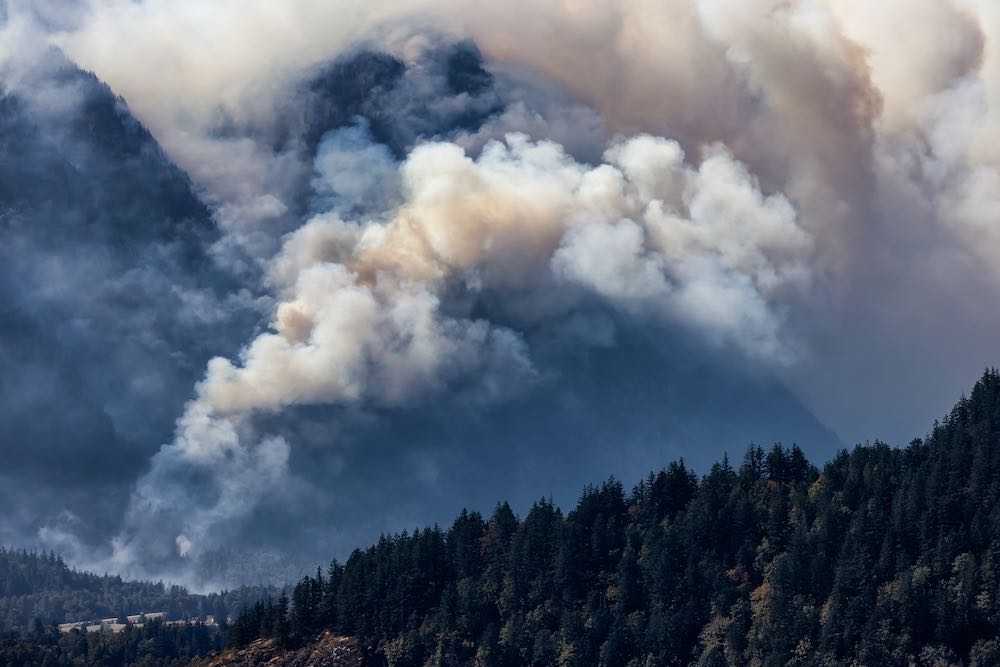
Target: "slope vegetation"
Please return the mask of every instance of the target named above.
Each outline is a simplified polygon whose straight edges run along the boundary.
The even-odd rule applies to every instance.
[[[586,489],[575,508],[565,514],[549,501],[539,500],[521,520],[503,503],[490,518],[464,511],[446,531],[436,527],[391,536],[297,585],[291,599],[253,606],[231,626],[230,642],[241,647],[264,635],[292,648],[322,630],[357,637],[371,664],[417,665],[800,665],[1000,665],[1000,373],[991,369],[930,434],[901,449],[877,443],[842,452],[820,470],[810,464],[798,448],[750,449],[739,466],[719,462],[700,480],[680,462],[652,475],[628,494],[617,481]]]

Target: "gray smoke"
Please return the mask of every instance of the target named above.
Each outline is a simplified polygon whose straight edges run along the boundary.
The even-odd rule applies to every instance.
[[[996,355],[992,336],[1000,317],[987,307],[998,295],[996,204],[1000,203],[999,11],[987,0],[919,0],[908,4],[851,0],[634,0],[608,5],[533,2],[493,9],[453,2],[352,4],[314,1],[95,0],[70,7],[8,5],[4,44],[46,41],[111,84],[190,178],[204,207],[193,215],[155,214],[172,223],[142,242],[169,260],[95,261],[109,287],[128,276],[153,294],[170,293],[183,310],[137,308],[120,335],[96,335],[88,344],[125,370],[148,368],[147,378],[178,377],[161,395],[97,396],[93,431],[124,433],[141,400],[177,417],[176,425],[126,433],[128,441],[150,436],[136,462],[147,461],[105,555],[122,572],[187,576],[204,586],[221,552],[316,542],[341,551],[382,531],[446,516],[462,502],[488,503],[507,488],[538,495],[549,481],[561,491],[608,470],[634,476],[669,452],[704,463],[755,438],[814,438],[821,456],[837,443],[780,384],[785,383],[847,442],[878,436],[899,441],[917,435]],[[23,84],[20,104],[56,131],[74,117],[80,90]],[[113,343],[183,328],[163,349],[199,367],[179,376],[163,363],[140,364]],[[746,427],[742,440],[707,446],[719,433],[695,433],[680,414],[697,412],[686,392]],[[558,483],[514,473],[541,450],[581,462]],[[54,79],[11,46],[2,55],[5,85]],[[50,273],[12,272],[10,292],[29,302],[22,285],[77,285],[86,269],[73,267],[65,281]],[[453,481],[486,469],[507,485],[476,492]],[[61,365],[49,384],[67,389],[95,374]],[[37,240],[17,255],[34,267],[57,246]],[[580,367],[619,383],[625,404],[596,387]],[[55,158],[72,162],[80,148],[62,136],[52,140]],[[77,232],[97,258],[116,240]],[[786,410],[769,431],[752,420],[779,404]],[[93,159],[79,168],[101,183],[115,180]],[[654,387],[631,390],[624,368],[654,379]],[[362,499],[367,484],[392,486],[384,502]],[[507,438],[532,443],[510,447],[509,471],[495,458]],[[185,242],[184,216],[211,221]],[[520,430],[503,431],[513,405],[526,417]],[[599,450],[627,452],[635,467],[621,467]],[[661,393],[667,422],[640,395]],[[71,540],[75,529],[49,527],[48,538]],[[202,273],[187,272],[184,252],[201,259]],[[98,213],[126,205],[114,199],[93,203]],[[309,506],[330,519],[302,519]],[[122,221],[144,217],[123,209]]]

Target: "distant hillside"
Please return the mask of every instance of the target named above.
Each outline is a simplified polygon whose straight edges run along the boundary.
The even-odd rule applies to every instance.
[[[129,627],[118,633],[83,633],[75,630],[65,635],[52,628],[36,627],[28,633],[0,632],[0,664],[4,667],[122,667],[126,665],[141,665],[145,667],[183,667],[196,658],[220,649],[221,633],[198,623],[169,624],[155,622],[139,627]]]
[[[927,437],[899,450],[880,443],[842,452],[819,471],[797,447],[751,448],[738,468],[725,459],[699,480],[683,463],[673,463],[626,494],[618,481],[586,489],[575,509],[565,515],[549,501],[540,500],[522,520],[502,503],[490,519],[464,511],[447,531],[436,527],[389,537],[297,585],[291,598],[254,606],[230,626],[230,644],[238,649],[265,635],[293,650],[321,631],[357,637],[369,663],[396,667],[430,665],[564,666],[729,665],[1000,665],[1000,373],[991,369]]]
[[[242,609],[276,592],[256,587],[197,596],[178,586],[167,586],[161,583],[126,581],[117,576],[91,574],[70,569],[56,554],[41,554],[0,548],[0,629],[28,628],[35,619],[46,625],[66,622],[124,616],[141,612],[164,611],[173,619],[203,618],[210,616],[221,619],[237,615]]]

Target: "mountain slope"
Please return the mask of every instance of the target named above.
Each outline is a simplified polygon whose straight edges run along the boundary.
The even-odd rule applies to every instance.
[[[0,504],[16,508],[0,526],[0,543],[36,543],[40,529],[50,538],[47,543],[74,552],[71,535],[95,543],[112,533],[131,483],[153,451],[168,438],[179,410],[210,354],[233,350],[253,319],[226,304],[231,280],[214,266],[207,248],[219,235],[209,211],[200,200],[186,174],[172,164],[151,134],[132,116],[127,105],[91,73],[83,72],[52,50],[16,76],[0,70],[0,363],[5,370],[0,379]]]
[[[700,480],[681,464],[673,464],[626,495],[617,481],[586,489],[575,509],[566,515],[543,499],[520,521],[505,503],[488,519],[464,511],[449,529],[429,528],[386,538],[296,586],[288,613],[284,601],[252,608],[231,627],[230,641],[240,647],[263,633],[292,646],[321,629],[357,636],[373,664],[396,665],[785,665],[993,665],[1000,654],[1000,372],[991,369],[928,437],[897,450],[880,443],[842,452],[820,470],[810,465],[798,448],[750,449],[740,467],[718,463]]]
[[[667,461],[681,458],[698,473],[706,472],[726,451],[737,457],[750,443],[798,443],[811,460],[825,460],[844,445],[781,384],[699,358],[696,353],[666,353],[651,344],[622,342],[619,346],[582,353],[550,366],[559,369],[530,391],[506,403],[485,409],[466,410],[452,402],[408,414],[388,413],[336,431],[338,440],[311,454],[315,459],[327,454],[337,457],[340,470],[332,478],[341,492],[328,512],[344,517],[374,517],[378,530],[355,531],[346,519],[336,527],[350,547],[376,538],[379,531],[394,532],[402,528],[451,519],[456,504],[480,511],[490,511],[498,498],[506,498],[517,512],[525,512],[540,495],[551,496],[560,507],[571,507],[584,484],[612,475],[630,485]],[[330,478],[329,466],[303,467],[302,475]],[[323,421],[309,413],[300,416],[303,424]],[[296,518],[300,521],[323,520],[323,513]]]

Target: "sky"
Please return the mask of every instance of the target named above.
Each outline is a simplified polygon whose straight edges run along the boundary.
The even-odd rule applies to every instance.
[[[749,443],[796,442],[819,464],[841,448],[877,438],[898,446],[922,436],[998,357],[1000,271],[1000,9],[990,0],[627,0],[617,3],[518,0],[495,7],[443,0],[373,2],[230,0],[8,0],[0,5],[0,360],[0,456],[1,542],[56,549],[82,568],[179,581],[197,589],[286,578],[392,531],[451,519],[464,505],[486,512],[505,497],[521,512],[542,495],[570,504],[582,486],[615,475],[628,484],[677,457],[701,471],[726,455],[737,461]]]

